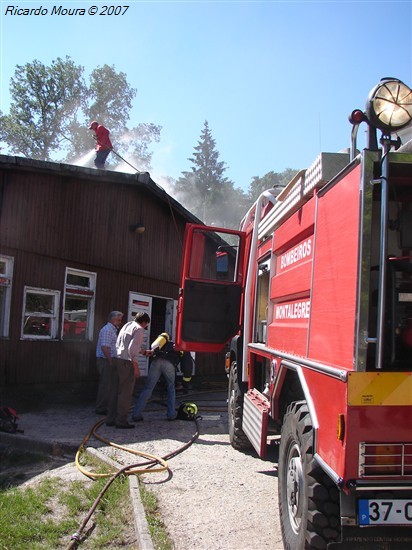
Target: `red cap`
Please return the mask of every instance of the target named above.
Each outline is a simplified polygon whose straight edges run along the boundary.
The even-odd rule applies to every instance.
[[[91,130],[95,129],[98,125],[98,122],[96,121],[92,121],[88,129]]]

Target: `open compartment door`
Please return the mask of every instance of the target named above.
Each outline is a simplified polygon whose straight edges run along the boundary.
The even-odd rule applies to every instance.
[[[219,352],[232,337],[238,333],[240,324],[240,307],[243,294],[244,278],[245,234],[239,231],[200,225],[187,224],[185,234],[177,317],[177,328],[176,343],[182,350],[208,352]]]

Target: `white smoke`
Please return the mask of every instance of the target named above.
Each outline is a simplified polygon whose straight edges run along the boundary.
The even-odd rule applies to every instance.
[[[168,194],[177,200],[173,184],[168,178],[158,174],[157,175],[155,171],[151,173],[151,177],[154,182]]]
[[[121,162],[121,163],[112,168],[108,168],[116,172],[126,173],[128,174],[132,174],[137,172],[138,171],[125,162]]]
[[[137,139],[136,132],[130,131],[125,132],[120,136],[116,136],[116,142],[123,144],[128,144],[133,141]]]

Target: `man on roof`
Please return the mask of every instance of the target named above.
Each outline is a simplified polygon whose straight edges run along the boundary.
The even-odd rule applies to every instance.
[[[105,164],[106,159],[113,147],[109,136],[110,133],[108,129],[103,126],[96,121],[92,121],[88,129],[94,131],[94,138],[96,141],[95,149],[96,155],[94,162],[96,168],[103,169]]]

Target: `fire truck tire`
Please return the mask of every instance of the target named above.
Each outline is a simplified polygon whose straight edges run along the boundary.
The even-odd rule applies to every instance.
[[[229,437],[232,447],[238,450],[243,450],[250,449],[251,445],[248,439],[242,430],[243,408],[244,392],[239,381],[238,370],[236,360],[231,365],[229,373],[228,402],[228,419]]]
[[[313,430],[308,408],[305,401],[299,401],[291,404],[288,408],[283,421],[279,453],[278,488],[280,517],[282,534],[285,550],[295,550],[326,549],[328,543],[338,540],[340,533],[340,516],[339,493],[334,483],[317,464],[313,456]]]

